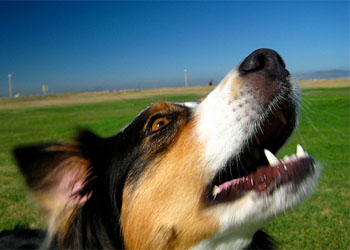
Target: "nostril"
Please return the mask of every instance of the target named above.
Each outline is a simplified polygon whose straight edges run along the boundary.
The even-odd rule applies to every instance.
[[[259,71],[264,70],[268,70],[272,71],[279,72],[283,71],[285,69],[285,65],[282,59],[275,51],[268,49],[258,49],[252,53],[243,61],[239,67],[239,72],[242,73],[247,73]]]
[[[265,59],[263,54],[252,54],[246,58],[241,64],[239,68],[239,71],[242,72],[248,72],[257,71],[263,69],[265,66]]]
[[[265,68],[265,61],[266,59],[264,54],[261,54],[257,56],[256,61],[256,65],[255,69],[251,69],[254,70],[259,70]]]

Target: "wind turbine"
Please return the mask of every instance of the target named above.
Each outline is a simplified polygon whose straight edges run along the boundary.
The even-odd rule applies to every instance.
[[[12,95],[12,77],[11,72],[9,75],[8,73],[9,83],[9,96],[11,99]]]
[[[186,89],[188,86],[188,82],[187,73],[187,69],[184,69],[185,85]]]

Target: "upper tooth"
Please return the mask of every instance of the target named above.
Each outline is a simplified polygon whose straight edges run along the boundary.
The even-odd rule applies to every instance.
[[[283,124],[287,124],[286,118],[285,117],[283,113],[279,110],[275,112],[275,116],[278,117]]]
[[[300,147],[302,146],[298,144],[297,146],[296,153],[297,157],[301,157],[305,156],[305,153],[302,147]]]
[[[264,148],[264,152],[268,161],[271,166],[276,165],[280,162],[279,161],[277,157],[272,153],[269,150],[265,149]]]

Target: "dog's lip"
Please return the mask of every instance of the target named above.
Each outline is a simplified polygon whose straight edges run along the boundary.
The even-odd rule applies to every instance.
[[[279,150],[291,134],[295,127],[296,121],[296,113],[293,106],[288,102],[284,102],[279,104],[277,109],[269,112],[258,133],[252,136],[252,142],[240,156],[235,158],[235,161],[230,160],[225,168],[221,170],[205,188],[205,193],[206,201],[210,204],[216,204],[222,202],[234,200],[242,196],[249,191],[254,190],[260,193],[266,190],[271,192],[281,185],[291,181],[297,183],[313,171],[314,161],[308,154],[296,156],[286,157],[286,160],[280,160],[276,159],[275,165],[270,163],[264,155],[264,149],[268,149],[272,155]],[[238,171],[245,171],[243,177]]]
[[[271,152],[276,153],[282,146],[291,134],[294,129],[295,125],[296,114],[295,114],[293,109],[288,103],[284,103],[286,104],[280,106],[277,110],[271,111],[265,120],[264,123],[258,131],[258,133],[253,136],[254,143],[263,149],[266,148],[270,150]]]
[[[265,165],[258,167],[256,171],[245,176],[228,181],[217,186],[208,187],[207,194],[209,204],[215,204],[223,202],[227,202],[235,200],[241,197],[249,191],[253,190],[260,194],[267,190],[267,194],[271,194],[279,187],[284,184],[292,182],[293,184],[297,184],[310,174],[314,172],[315,164],[314,159],[301,149],[300,151],[301,146],[298,145],[297,155],[285,156],[283,160],[278,160],[278,159],[273,156],[268,156],[270,157],[269,161],[270,165]],[[266,151],[270,154],[273,155],[270,151]]]

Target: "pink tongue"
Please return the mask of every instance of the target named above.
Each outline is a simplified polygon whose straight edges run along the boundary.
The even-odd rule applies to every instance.
[[[252,173],[247,176],[231,180],[220,185],[219,186],[220,191],[226,191],[228,194],[233,195],[231,194],[238,195],[242,193],[242,192],[254,189],[258,191],[261,191],[267,188],[267,187],[275,177],[285,171],[281,166],[277,167],[263,166],[258,168],[256,172]]]
[[[220,185],[219,186],[220,191],[226,190],[230,187],[234,186],[238,184],[242,181],[243,181],[244,177],[239,178],[235,179],[234,179],[230,181],[224,183]]]
[[[255,172],[243,177],[232,180],[219,185],[220,192],[216,198],[220,200],[232,200],[241,196],[246,192],[253,189],[259,192],[266,190],[270,183],[278,178],[280,183],[275,184],[278,186],[279,184],[291,181],[297,182],[301,180],[311,171],[313,171],[313,166],[314,160],[310,157],[305,157],[292,162],[286,163],[281,162],[274,167],[268,166],[263,166],[258,168]]]

